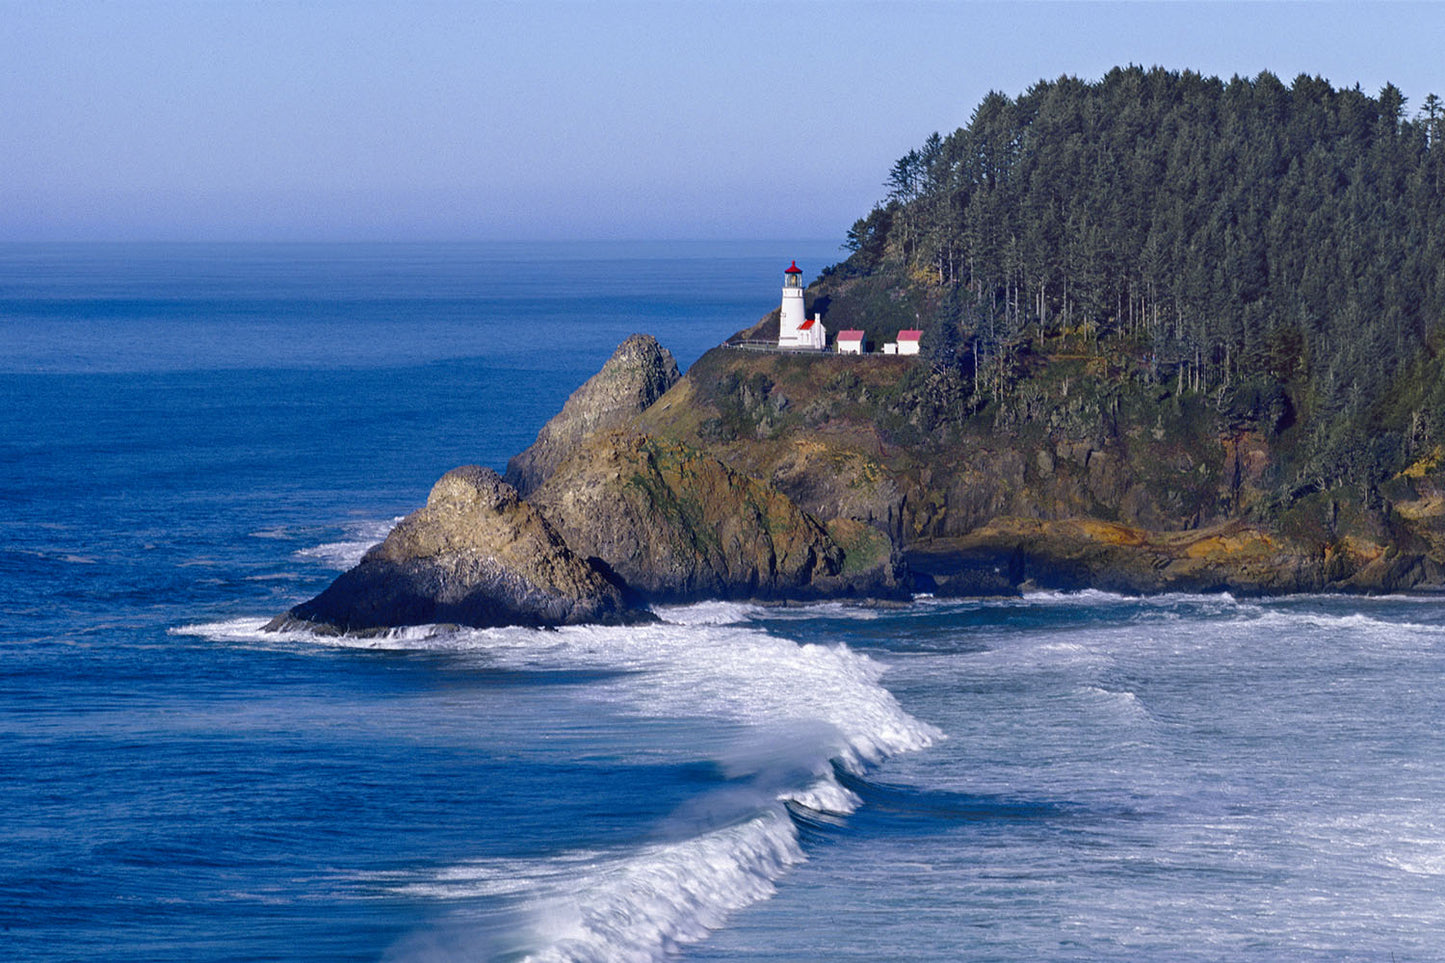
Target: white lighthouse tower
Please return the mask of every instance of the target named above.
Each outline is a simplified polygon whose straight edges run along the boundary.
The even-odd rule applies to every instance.
[[[780,312],[778,345],[780,349],[823,350],[826,343],[826,331],[819,316],[809,320],[806,316],[801,271],[794,260],[785,273]]]

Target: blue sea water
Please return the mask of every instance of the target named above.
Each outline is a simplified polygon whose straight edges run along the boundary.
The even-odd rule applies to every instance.
[[[420,628],[369,641],[260,632],[266,618],[321,589],[458,463],[504,464],[628,333],[655,332],[684,363],[771,308],[789,258],[814,271],[838,257],[832,244],[596,244],[576,245],[0,246],[0,871],[0,958],[19,960],[1443,960],[1445,944],[1445,602],[1435,599],[1160,597],[1040,593],[1016,600],[917,600],[903,607],[702,605],[664,609],[656,626],[551,631]]]

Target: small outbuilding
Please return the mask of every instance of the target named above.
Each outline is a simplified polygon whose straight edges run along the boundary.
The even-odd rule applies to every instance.
[[[837,340],[837,353],[842,354],[862,354],[865,334],[862,330],[845,330],[838,333]]]

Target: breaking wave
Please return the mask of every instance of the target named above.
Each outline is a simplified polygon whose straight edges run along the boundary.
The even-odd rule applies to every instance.
[[[776,881],[805,857],[793,815],[797,807],[838,820],[857,809],[859,797],[839,781],[838,772],[862,773],[893,755],[921,749],[943,737],[938,729],[909,715],[881,683],[885,666],[845,645],[798,644],[746,623],[751,607],[724,602],[664,609],[662,623],[633,627],[573,627],[550,631],[426,626],[402,629],[374,638],[316,636],[303,631],[266,633],[256,619],[189,626],[175,631],[220,641],[250,644],[444,652],[480,659],[491,669],[524,670],[604,669],[584,694],[614,711],[641,717],[725,722],[727,731],[751,734],[725,740],[707,751],[729,782],[731,819],[723,824],[680,817],[668,829],[679,836],[614,852],[571,852],[533,860],[481,860],[392,883],[396,893],[452,903],[463,900],[502,900],[517,917],[506,952],[532,961],[656,960],[720,927],[729,913],[773,894]],[[394,959],[415,960],[448,954],[421,937],[398,945]]]
[[[733,912],[774,894],[776,881],[804,858],[795,825],[784,812],[766,811],[744,822],[675,842],[651,845],[623,853],[583,850],[535,860],[517,859],[480,860],[448,868],[431,879],[403,883],[396,888],[401,895],[444,901],[512,900],[513,923],[508,934],[489,938],[508,945],[487,947],[537,963],[588,961],[652,961],[705,938]],[[467,945],[467,927],[455,925],[412,936],[395,947],[387,958],[408,963],[431,959],[451,959],[458,944]]]

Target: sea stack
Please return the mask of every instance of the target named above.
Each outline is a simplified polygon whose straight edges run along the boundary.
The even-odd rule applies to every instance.
[[[435,484],[424,507],[408,516],[379,544],[317,597],[298,605],[268,624],[269,630],[297,627],[341,633],[367,633],[398,626],[445,623],[482,627],[509,625],[549,626],[585,623],[622,623],[652,620],[652,614],[629,604],[626,590],[594,563],[573,553],[552,526],[491,469],[465,465],[449,472]]]

